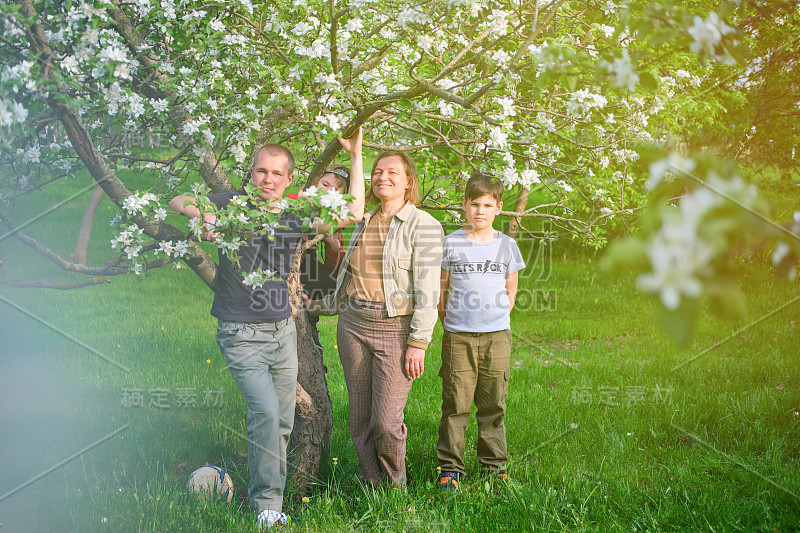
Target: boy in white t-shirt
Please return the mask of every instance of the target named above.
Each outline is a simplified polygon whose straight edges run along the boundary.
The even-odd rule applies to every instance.
[[[482,473],[490,474],[497,480],[506,479],[507,446],[504,420],[510,368],[510,313],[516,297],[519,270],[525,267],[516,241],[493,228],[493,221],[501,210],[503,185],[484,175],[474,175],[466,184],[463,206],[468,225],[445,237],[441,277],[441,293],[439,315],[444,327],[440,376],[443,380],[442,413],[437,446],[437,455],[441,471],[437,487],[443,490],[455,490],[466,473],[463,458],[466,431],[473,399],[477,408],[478,439],[477,454]]]

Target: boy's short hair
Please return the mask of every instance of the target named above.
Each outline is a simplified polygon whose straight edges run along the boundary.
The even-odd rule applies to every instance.
[[[485,195],[489,195],[493,197],[499,205],[502,200],[502,195],[504,188],[501,182],[493,180],[492,176],[486,174],[476,173],[471,176],[467,182],[465,187],[464,196],[465,201],[470,201]]]
[[[326,174],[333,174],[337,177],[337,181],[343,181],[345,191],[348,191],[350,180],[350,174],[349,169],[347,166],[339,164],[331,164],[322,173],[311,182],[307,186],[317,186],[322,178]]]

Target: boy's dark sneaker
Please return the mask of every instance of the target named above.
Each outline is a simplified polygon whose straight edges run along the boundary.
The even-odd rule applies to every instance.
[[[493,481],[506,481],[509,479],[506,470],[500,470],[492,472],[488,474],[492,477]]]
[[[455,472],[441,472],[438,481],[437,486],[439,490],[446,491],[455,491],[459,489],[459,474]]]

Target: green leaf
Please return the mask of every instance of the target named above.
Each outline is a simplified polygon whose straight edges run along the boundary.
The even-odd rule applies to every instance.
[[[649,91],[656,90],[658,87],[658,82],[652,74],[648,72],[639,72],[639,82],[642,88]]]
[[[643,37],[650,34],[654,29],[653,23],[649,19],[645,19],[643,22],[636,27],[636,33],[638,37]]]
[[[678,308],[674,310],[669,310],[657,299],[655,305],[655,312],[657,321],[666,335],[679,346],[688,346],[693,337],[694,330],[694,326],[699,308],[699,300],[682,297],[681,302]]]
[[[674,39],[678,37],[679,33],[677,30],[671,27],[665,27],[663,28],[659,28],[653,31],[650,35],[649,43],[654,46],[662,44],[673,41]]]
[[[604,256],[601,264],[604,270],[611,273],[619,274],[626,270],[633,270],[639,272],[647,270],[650,265],[646,255],[646,244],[642,239],[634,237],[629,237],[616,240],[611,243],[605,256]]]
[[[725,280],[707,284],[706,288],[709,298],[710,310],[717,316],[725,320],[737,322],[745,321],[747,317],[747,311],[746,300],[744,294],[733,279],[725,279]]]

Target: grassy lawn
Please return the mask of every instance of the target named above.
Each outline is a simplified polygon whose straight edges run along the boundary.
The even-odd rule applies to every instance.
[[[347,426],[347,398],[335,340],[335,318],[323,318],[320,326],[334,411],[334,435],[316,487],[305,502],[293,493],[285,502],[295,531],[795,531],[800,529],[800,387],[799,302],[768,315],[798,294],[798,285],[774,278],[763,260],[742,263],[751,321],[736,325],[701,316],[693,345],[682,350],[670,344],[657,329],[649,300],[636,291],[633,277],[613,278],[600,271],[598,258],[563,241],[553,243],[550,263],[531,246],[518,307],[512,315],[514,342],[507,419],[511,481],[499,485],[478,477],[474,422],[467,434],[467,478],[457,494],[438,494],[434,486],[436,467],[435,447],[440,411],[440,325],[428,353],[425,375],[413,386],[407,409],[409,490],[372,492],[361,485]],[[3,472],[0,482],[1,531],[256,531],[256,522],[246,498],[245,406],[215,344],[210,291],[188,270],[168,267],[142,279],[118,276],[110,284],[71,291],[0,288],[0,337],[2,341],[0,383]],[[88,193],[27,227],[25,231],[66,257],[71,250]],[[199,500],[184,494],[187,475],[204,464],[219,465],[233,476],[236,492],[232,504]],[[25,279],[72,279],[9,237],[0,243],[9,276]],[[116,208],[103,205],[95,227],[89,262],[98,265],[111,256],[108,222]],[[46,191],[37,201],[51,206],[60,196]],[[24,221],[27,209],[22,201],[11,216]]]

